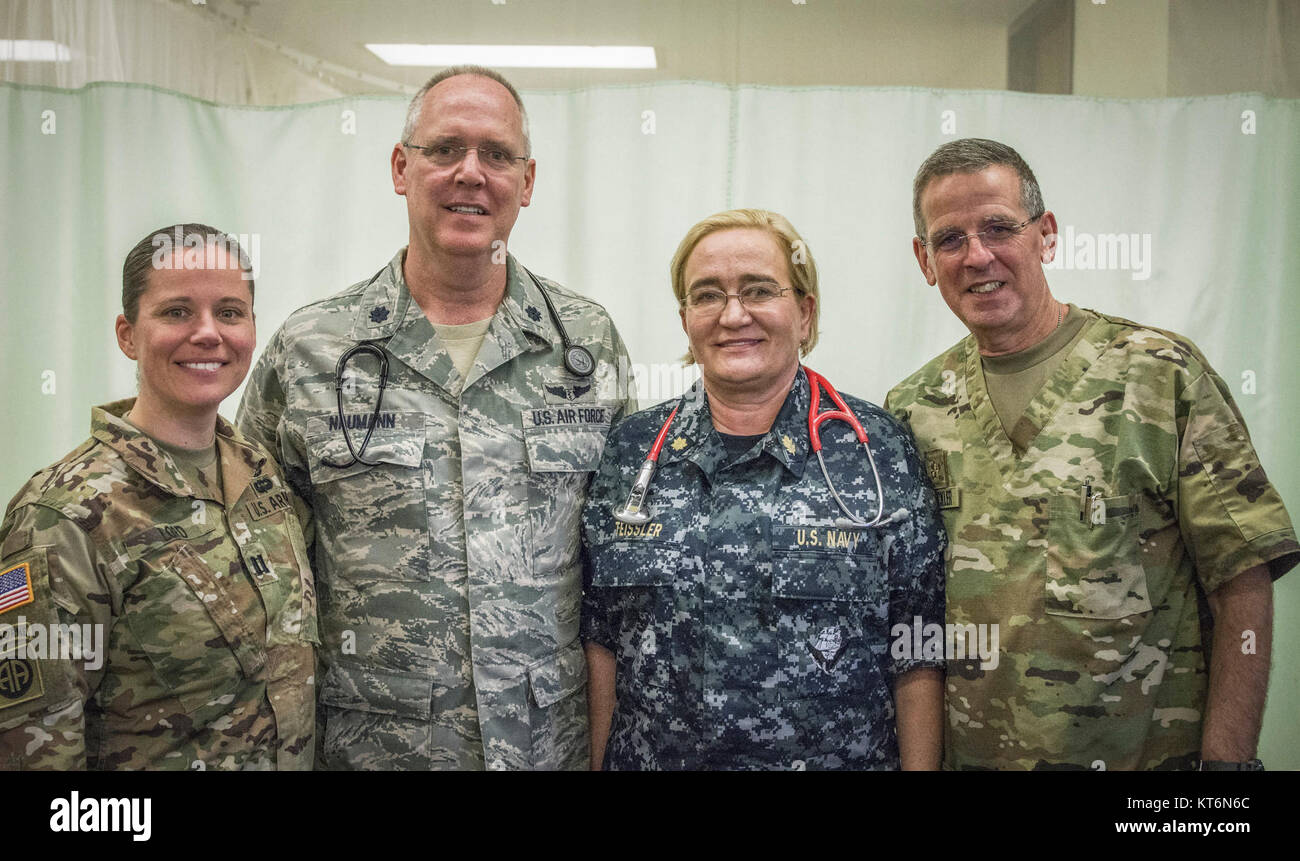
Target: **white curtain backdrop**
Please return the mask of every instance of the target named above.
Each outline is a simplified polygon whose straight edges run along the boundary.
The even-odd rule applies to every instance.
[[[0,56],[0,81],[77,88],[92,82],[113,81],[160,85],[212,101],[237,104],[282,104],[312,101],[342,95],[333,75],[312,58],[260,41],[228,19],[205,13],[207,8],[173,0],[0,0],[0,39],[53,40],[70,51],[66,62],[20,62]],[[379,92],[395,90],[372,78]]]
[[[880,401],[890,386],[965,334],[933,288],[926,287],[911,253],[911,177],[922,159],[942,142],[961,136],[993,137],[1015,146],[1035,169],[1070,251],[1071,266],[1048,273],[1058,298],[1181,332],[1197,342],[1236,394],[1266,466],[1294,514],[1300,514],[1300,456],[1293,436],[1300,419],[1295,339],[1300,327],[1300,102],[1247,95],[1140,101],[909,89],[779,89],[682,83],[526,94],[538,167],[533,206],[523,210],[509,246],[528,266],[606,304],[644,373],[643,405],[671,396],[685,384],[675,363],[685,346],[666,270],[684,230],[704,215],[733,206],[769,207],[788,216],[804,236],[821,272],[823,336],[808,362],[846,392]],[[89,406],[134,393],[134,367],[117,351],[111,323],[120,309],[120,270],[126,251],[149,230],[175,221],[202,221],[255,240],[259,342],[264,343],[291,310],[375,273],[406,240],[405,201],[392,193],[388,161],[405,113],[403,97],[350,98],[281,108],[220,106],[137,84],[97,84],[73,91],[10,83],[0,86],[0,239],[3,243],[0,337],[6,417],[0,425],[0,486],[9,492],[86,437]],[[1295,720],[1300,680],[1279,661],[1264,742],[1275,762],[1299,768]],[[1278,655],[1295,654],[1300,600],[1292,575],[1279,585]],[[1116,257],[1098,270],[1090,245]],[[238,394],[222,410],[233,416]]]

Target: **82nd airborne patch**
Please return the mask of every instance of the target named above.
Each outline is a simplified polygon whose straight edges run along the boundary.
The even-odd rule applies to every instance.
[[[32,700],[40,698],[44,692],[38,664],[35,660],[14,658],[0,661],[0,709],[11,707]]]

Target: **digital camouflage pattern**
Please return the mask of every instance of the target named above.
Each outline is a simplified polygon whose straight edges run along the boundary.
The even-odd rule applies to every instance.
[[[239,425],[278,455],[289,481],[315,511],[318,534],[313,556],[320,590],[324,672],[320,697],[325,725],[322,755],[325,768],[458,769],[585,768],[588,754],[584,656],[577,636],[580,610],[579,519],[589,477],[597,466],[611,422],[629,405],[629,362],[622,341],[601,306],[547,283],[572,342],[588,347],[598,364],[593,378],[573,377],[563,367],[561,340],[538,289],[510,256],[507,289],[467,379],[463,379],[403,280],[404,250],[371,279],[293,313],[271,341],[251,376],[239,414]],[[387,388],[364,458],[378,465],[328,466],[351,461],[337,416],[335,370],[342,353],[365,340],[383,346],[389,359]],[[345,416],[354,445],[359,450],[378,394],[378,361],[363,353],[352,360],[343,387]]]
[[[587,557],[582,636],[609,649],[616,657],[616,704],[604,766],[610,769],[898,769],[893,692],[896,676],[921,666],[942,667],[943,661],[891,657],[890,636],[894,624],[942,623],[944,534],[911,437],[883,410],[862,400],[844,396],[868,433],[884,490],[884,518],[878,528],[856,527],[846,520],[831,496],[808,440],[808,378],[801,368],[773,428],[749,451],[731,461],[713,425],[701,382],[687,393],[669,431],[646,500],[652,519],[640,527],[613,520],[673,402],[634,415],[615,427],[583,513],[583,534]],[[871,521],[878,501],[866,455],[846,422],[834,421],[820,426],[827,468],[850,509]]]
[[[1007,437],[990,403],[975,339],[970,336],[892,390],[885,404],[913,430],[938,493],[948,533],[948,622],[1000,624],[1001,660],[994,670],[954,661],[947,677],[946,766],[956,768],[1056,769],[1141,769],[1189,767],[1199,756],[1211,632],[1200,620],[1205,596],[1247,568],[1269,563],[1276,578],[1296,563],[1300,549],[1280,497],[1268,482],[1228,389],[1190,340],[1103,314],[1091,323]]]
[[[33,601],[0,613],[0,625],[40,624],[47,635],[57,624],[102,625],[104,649],[101,667],[92,670],[84,660],[22,658],[15,649],[0,664],[0,678],[23,681],[22,689],[0,683],[0,769],[311,769],[314,755],[314,690],[315,594],[298,512],[273,460],[221,418],[217,420],[217,446],[226,506],[211,474],[212,486],[193,481],[147,436],[123,420],[133,399],[92,409],[92,437],[58,463],[35,475],[11,502],[0,532],[1,571],[26,564],[34,590]]]

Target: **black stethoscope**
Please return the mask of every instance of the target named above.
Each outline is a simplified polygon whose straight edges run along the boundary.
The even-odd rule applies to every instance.
[[[352,460],[343,464],[322,456],[321,463],[332,468],[348,468],[358,463],[369,466],[377,465],[379,461],[366,460],[363,456],[379,417],[388,374],[389,362],[385,351],[378,341],[363,341],[350,348],[341,355],[336,366],[336,401],[340,427]],[[359,353],[369,353],[379,360],[379,381],[377,398],[359,450],[354,448],[344,414],[342,381],[348,362]],[[591,352],[584,346],[572,343],[546,288],[527,268],[521,267],[541,293],[551,318],[559,333],[563,344],[563,363],[566,370],[575,376],[583,378],[590,377],[594,372],[596,364]]]

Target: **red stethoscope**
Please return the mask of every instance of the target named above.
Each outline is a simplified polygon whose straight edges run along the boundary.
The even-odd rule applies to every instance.
[[[835,389],[823,376],[805,367],[811,394],[808,418],[808,425],[811,448],[816,453],[824,479],[834,499],[850,522],[856,526],[873,527],[879,524],[883,515],[883,493],[880,479],[869,444],[868,437],[861,424]],[[859,517],[849,509],[837,491],[825,466],[819,429],[822,423],[831,420],[842,420],[848,423],[865,450],[875,482],[877,498],[877,512],[871,522]],[[657,466],[657,462],[669,428],[681,405],[673,409],[656,436],[653,444],[636,478],[626,504],[613,512],[613,517],[620,522],[633,525],[645,524],[651,517],[645,505],[645,498]],[[823,387],[837,409],[819,412],[821,397],[820,393]]]

